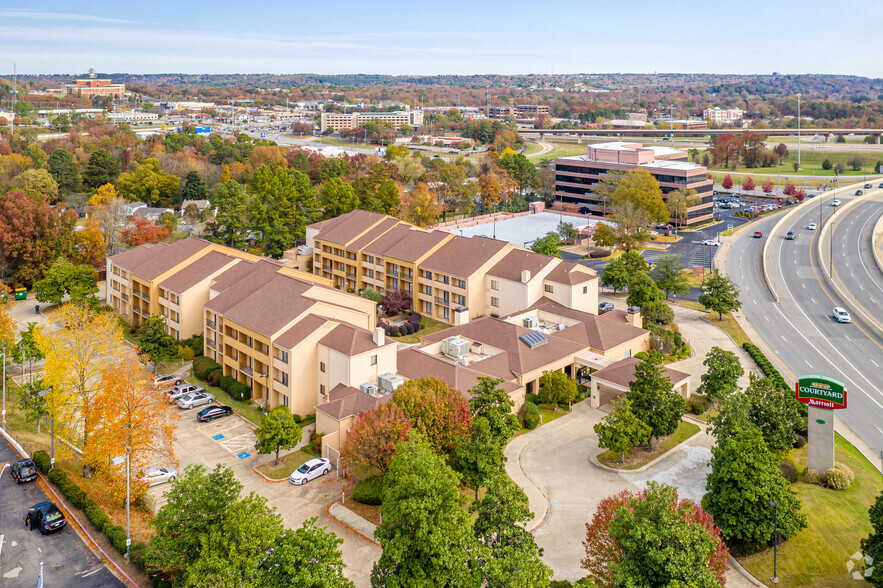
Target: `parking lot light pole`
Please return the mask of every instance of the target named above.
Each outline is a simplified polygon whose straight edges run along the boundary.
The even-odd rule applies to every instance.
[[[777,546],[778,542],[777,521],[777,502],[773,501],[768,501],[767,505],[774,509],[774,571],[773,575],[770,579],[771,583],[776,584],[778,583],[777,572]]]
[[[2,352],[3,360],[2,375],[3,379],[2,388],[3,403],[2,410],[2,426],[5,431],[7,425],[6,422],[6,358],[7,360],[6,353],[6,345],[3,345]]]
[[[127,455],[113,458],[111,462],[115,467],[125,462],[126,466],[126,530],[127,534],[125,559],[129,560],[130,554],[131,539],[130,530],[130,458],[131,448],[125,443],[123,443]]]
[[[269,370],[265,373],[260,375],[265,378],[265,394],[264,415],[268,414],[269,396]]]

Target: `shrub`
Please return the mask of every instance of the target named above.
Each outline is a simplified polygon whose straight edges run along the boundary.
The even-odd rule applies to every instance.
[[[321,442],[322,436],[315,432],[310,434],[310,446],[313,452],[318,456],[321,452]]]
[[[239,382],[234,379],[232,383],[227,391],[231,397],[238,401],[246,401],[251,399],[251,388],[246,384]]]
[[[190,346],[182,345],[178,347],[177,357],[185,361],[189,361],[193,359],[195,355],[194,351]]]
[[[375,505],[380,505],[382,502],[382,490],[383,476],[372,476],[356,483],[352,493],[352,499],[364,504]]]
[[[693,394],[686,400],[687,410],[692,414],[699,415],[707,411],[712,402],[705,396]]]
[[[409,317],[408,322],[412,324],[419,329],[421,323],[422,317],[419,313],[413,312]]]
[[[98,532],[103,532],[110,522],[108,515],[96,504],[92,504],[87,507],[85,511],[86,516]]]
[[[841,463],[835,463],[834,467],[829,469],[824,472],[823,479],[825,485],[834,490],[844,490],[848,489],[854,480],[854,474],[847,466]]]
[[[148,545],[142,541],[137,542],[133,542],[130,548],[130,560],[140,571],[145,571],[146,567],[146,563],[145,558]]]
[[[798,471],[793,461],[789,455],[779,463],[779,468],[784,478],[790,483],[796,482],[798,478]]]
[[[597,249],[590,252],[589,257],[595,259],[607,257],[610,255],[610,251],[605,249]]]
[[[531,402],[526,402],[524,406],[524,414],[523,419],[525,428],[530,430],[534,429],[538,426],[540,417],[537,405]]]
[[[208,375],[206,380],[209,385],[215,386],[219,386],[220,381],[221,377],[221,370],[212,370]]]
[[[807,443],[806,438],[802,435],[798,434],[793,446],[798,449],[803,448],[806,444]]]
[[[206,379],[208,373],[213,370],[220,369],[221,366],[210,358],[205,356],[201,356],[193,360],[193,372],[196,377],[202,380]]]
[[[120,554],[125,554],[126,550],[126,529],[117,525],[110,525],[105,529],[105,533],[113,546],[115,547]]]
[[[414,325],[409,322],[406,322],[401,325],[401,329],[404,335],[409,335],[413,334],[415,331]]]
[[[299,414],[295,413],[293,413],[292,416],[293,420],[298,423],[299,423],[303,420],[301,416]]]
[[[807,469],[804,474],[804,482],[809,484],[813,484],[817,485],[821,483],[821,477],[818,471],[813,469]]]
[[[637,353],[634,356],[635,358],[640,360],[643,361],[647,360],[649,357],[647,353],[642,351]]]
[[[538,395],[529,393],[525,393],[525,402],[528,403],[539,404],[539,399]]]
[[[220,378],[220,388],[226,392],[230,393],[232,386],[238,381],[231,376],[224,376]]]
[[[195,357],[202,356],[204,351],[204,337],[201,335],[195,335],[189,338],[181,340],[180,343],[184,346],[189,347],[193,352]]]
[[[49,454],[43,450],[38,450],[31,456],[36,465],[38,470],[45,475],[49,470],[51,466],[51,462]]]

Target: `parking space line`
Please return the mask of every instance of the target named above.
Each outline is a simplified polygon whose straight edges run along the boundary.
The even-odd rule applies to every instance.
[[[238,428],[242,426],[247,426],[245,422],[240,422],[239,424],[216,431],[216,433],[223,433],[230,430]]]

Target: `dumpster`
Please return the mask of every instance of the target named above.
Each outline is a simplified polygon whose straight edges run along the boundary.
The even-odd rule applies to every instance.
[[[27,289],[25,288],[17,288],[15,291],[15,299],[16,301],[21,300],[26,300],[27,298]]]

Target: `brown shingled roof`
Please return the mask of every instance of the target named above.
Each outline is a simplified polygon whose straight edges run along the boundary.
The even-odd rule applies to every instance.
[[[642,361],[634,357],[628,357],[599,370],[593,373],[592,377],[604,380],[611,383],[625,387],[628,387],[630,382],[634,380],[634,373],[637,365]],[[689,374],[665,367],[663,367],[663,373],[673,385],[677,384],[690,377]]]
[[[468,238],[459,236],[455,236],[443,244],[440,248],[421,263],[422,268],[456,276],[467,278],[473,274],[484,264],[509,244],[507,242],[479,236]]]
[[[154,247],[150,258],[145,258],[135,267],[120,266],[130,271],[137,276],[147,280],[153,280],[211,245],[207,242],[193,237],[189,237],[169,245],[162,244]]]
[[[255,288],[276,276],[279,266],[265,260],[261,260],[253,263],[244,261],[235,265],[218,276],[210,288],[220,293],[206,303],[205,307],[209,309],[222,314],[252,293]]]
[[[186,267],[161,282],[160,286],[170,291],[180,294],[228,265],[240,261],[238,258],[216,251],[212,251]]]
[[[226,319],[232,320],[269,338],[312,306],[316,302],[302,295],[314,285],[313,284],[280,274],[276,274],[260,286],[250,282],[242,284],[249,289],[247,294],[222,313]],[[237,294],[238,286],[233,286],[208,303],[207,306],[223,298]]]
[[[319,343],[329,348],[339,352],[349,357],[377,348],[373,340],[372,333],[364,329],[345,324],[340,324],[320,340]]]
[[[360,251],[391,229],[398,225],[404,225],[401,220],[391,217],[387,217],[376,224],[368,231],[349,243],[347,247],[354,251]]]
[[[130,250],[119,253],[109,258],[114,264],[128,271],[140,268],[143,263],[157,255],[161,255],[169,245],[164,243],[158,244],[145,244]]]
[[[597,279],[597,277],[593,270],[572,262],[561,262],[549,272],[545,279],[558,283],[573,285]]]
[[[500,374],[498,368],[500,363],[507,361],[503,354],[478,362],[466,367],[446,359],[433,356],[412,347],[399,352],[397,359],[397,370],[399,374],[408,379],[417,379],[423,377],[437,377],[453,388],[460,391],[467,399],[472,396],[467,392],[479,383],[478,377],[504,378],[504,382],[498,385],[510,394],[523,387],[512,381],[513,373]]]
[[[320,411],[337,420],[341,420],[350,416],[357,416],[365,411],[378,406],[386,402],[392,397],[389,393],[375,397],[364,393],[360,390],[340,383],[329,392],[329,401],[316,406],[316,410]]]
[[[555,302],[545,296],[529,308],[544,311],[579,321],[583,326],[573,326],[554,333],[552,337],[561,337],[575,341],[597,350],[604,351],[615,347],[644,335],[647,331],[641,328],[631,326],[624,321],[614,312],[597,315],[576,310]]]
[[[328,322],[328,319],[311,314],[303,318],[274,340],[274,344],[283,349],[291,350],[307,337]]]
[[[372,226],[388,217],[379,213],[362,210],[354,210],[350,212],[332,219],[327,225],[322,225],[321,229],[316,238],[343,245],[347,244],[354,239],[358,237]]]
[[[510,252],[487,272],[489,275],[518,282],[521,282],[521,273],[524,269],[531,271],[531,277],[533,277],[556,258],[526,250],[517,249]]]
[[[386,256],[412,263],[415,262],[439,244],[447,239],[451,238],[451,234],[441,231],[426,231],[415,228],[408,231],[402,239],[388,248],[385,254]]]

